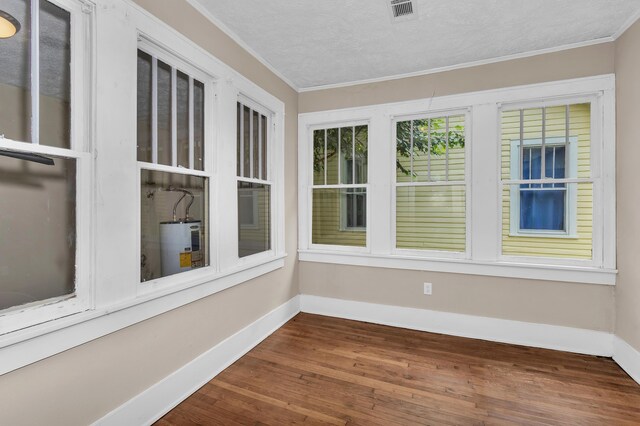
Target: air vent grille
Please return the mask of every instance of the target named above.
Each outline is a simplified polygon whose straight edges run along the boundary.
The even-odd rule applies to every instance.
[[[414,14],[414,10],[412,0],[391,0],[391,4],[392,14],[394,19],[410,16]]]

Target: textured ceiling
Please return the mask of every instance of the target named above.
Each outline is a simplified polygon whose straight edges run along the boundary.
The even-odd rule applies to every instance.
[[[414,0],[418,19],[392,23],[387,0],[191,0],[197,3],[298,88],[305,88],[406,74],[535,51],[611,37],[640,9],[640,0]]]

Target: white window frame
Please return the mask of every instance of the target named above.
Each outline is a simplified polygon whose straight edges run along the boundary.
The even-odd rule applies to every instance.
[[[206,249],[209,256],[209,265],[167,276],[157,278],[139,283],[139,294],[153,293],[164,287],[179,284],[192,277],[215,273],[217,269],[214,252],[215,248],[212,242],[216,234],[211,225],[211,215],[214,195],[212,189],[215,184],[214,162],[212,158],[215,154],[213,110],[215,110],[216,84],[215,78],[179,56],[165,49],[141,33],[138,37],[138,49],[150,55],[152,59],[152,68],[157,68],[157,61],[161,61],[171,67],[172,83],[172,106],[171,119],[172,123],[171,166],[157,163],[157,132],[152,130],[152,162],[137,161],[138,179],[138,200],[140,200],[142,172],[145,170],[205,178],[208,182],[208,188],[206,212],[204,220],[208,220],[205,227],[207,245]],[[203,170],[194,169],[193,129],[190,128],[189,168],[181,167],[177,165],[177,155],[176,76],[178,70],[190,76],[190,95],[193,91],[193,79],[199,80],[204,86],[204,134],[203,147],[204,153]],[[138,220],[138,254],[142,252],[141,238],[142,226]],[[157,106],[152,99],[152,115],[156,114]],[[139,219],[142,213],[139,201],[137,214]],[[157,124],[157,118],[153,117],[151,122]],[[152,86],[156,86],[156,82],[152,81]],[[194,101],[191,95],[190,102]],[[152,92],[158,89],[152,88]]]
[[[133,2],[115,0],[108,9],[94,8],[94,2],[77,0],[78,12],[72,24],[72,37],[84,42],[84,48],[73,53],[72,90],[73,114],[83,118],[72,123],[72,141],[84,143],[82,150],[72,152],[44,146],[27,146],[21,142],[0,140],[0,147],[14,150],[79,158],[77,193],[83,200],[78,202],[78,266],[89,279],[78,281],[87,302],[77,305],[78,297],[68,301],[26,309],[0,318],[0,375],[237,285],[283,267],[285,263],[284,188],[284,103]],[[140,284],[140,166],[137,162],[136,137],[136,108],[137,52],[141,35],[164,51],[213,77],[216,82],[215,93],[204,94],[213,104],[210,118],[213,123],[212,141],[205,143],[205,159],[214,178],[210,181],[210,263],[218,268],[201,268],[172,276],[156,285]],[[273,112],[270,147],[272,177],[271,198],[273,218],[272,250],[269,254],[237,260],[237,206],[235,145],[227,142],[236,138],[235,117],[239,93],[245,94]],[[76,0],[53,0],[57,4],[72,3]],[[69,310],[59,309],[65,303]]]
[[[41,322],[63,317],[91,309],[94,305],[94,289],[91,272],[94,253],[92,231],[94,217],[92,188],[94,180],[93,175],[93,141],[92,74],[93,56],[84,52],[90,51],[93,28],[94,10],[90,3],[80,0],[46,0],[70,13],[71,28],[70,37],[71,50],[70,67],[70,97],[71,113],[70,148],[58,148],[39,144],[39,68],[31,73],[31,79],[37,79],[32,94],[32,121],[31,125],[32,137],[31,143],[0,137],[0,148],[12,151],[55,156],[75,160],[76,168],[76,191],[75,210],[76,214],[75,291],[72,295],[66,295],[6,309],[0,312],[0,335],[32,326]],[[34,47],[38,44],[39,30],[32,31],[31,46],[31,63],[39,64],[39,55]],[[37,26],[37,19],[34,15],[34,9],[39,11],[39,2],[33,1],[31,5],[31,22]]]
[[[242,107],[246,106],[250,109],[250,113],[256,112],[266,117],[266,130],[260,125],[260,132],[266,132],[267,150],[266,163],[267,161],[267,175],[265,180],[259,177],[246,177],[238,176],[237,169],[235,173],[236,177],[236,186],[235,195],[239,196],[237,183],[241,182],[258,184],[269,186],[270,226],[270,234],[269,249],[265,251],[242,257],[239,257],[239,253],[236,249],[236,254],[239,262],[244,263],[262,259],[267,259],[273,257],[276,252],[275,244],[277,235],[276,233],[280,226],[277,214],[278,209],[276,194],[274,194],[275,184],[274,176],[278,173],[273,169],[276,162],[274,156],[278,149],[277,143],[271,145],[275,137],[275,113],[255,100],[243,93],[238,93],[237,97],[237,101]],[[250,176],[255,172],[252,166],[254,160],[253,155],[253,150],[250,151]],[[257,197],[254,212],[257,220]],[[239,243],[240,234],[238,232],[235,240]],[[262,172],[262,164],[259,160],[259,171]],[[242,169],[245,166],[242,160],[240,163]],[[234,170],[238,162],[233,162]],[[234,120],[235,130],[238,122]],[[244,108],[241,108],[241,114],[244,114]],[[241,129],[241,138],[245,136]],[[236,217],[236,221],[239,221],[239,213]],[[234,205],[238,205],[237,198]],[[238,143],[237,137],[233,140]],[[261,124],[261,119],[257,121]],[[236,147],[234,143],[234,152]]]
[[[419,257],[426,256],[436,258],[465,259],[470,258],[471,236],[471,193],[470,189],[471,167],[471,133],[471,114],[469,108],[428,112],[427,114],[416,114],[392,117],[392,142],[394,155],[391,160],[394,172],[392,177],[394,187],[391,200],[391,236],[393,245],[392,254],[403,256],[415,256]],[[456,252],[424,249],[424,250],[397,248],[396,222],[397,218],[397,189],[401,187],[440,186],[449,186],[451,185],[460,186],[465,185],[465,204],[466,226],[465,248],[464,252]],[[403,183],[397,181],[396,165],[397,141],[397,123],[402,121],[441,118],[461,115],[465,117],[465,179],[458,181],[449,181],[448,179],[440,181],[422,182],[415,181]]]
[[[514,185],[510,189],[510,236],[527,237],[578,238],[577,231],[577,189],[575,185],[567,185],[565,189],[567,193],[565,199],[565,222],[566,226],[564,231],[545,230],[526,230],[520,229],[520,188]],[[565,154],[568,158],[569,167],[567,171],[568,178],[574,178],[577,171],[578,143],[577,136],[569,137],[568,144],[564,137],[557,137],[547,138],[544,146],[555,147],[561,146],[565,147]],[[510,153],[511,175],[511,180],[516,180],[520,178],[520,140],[515,139],[511,141]],[[524,139],[524,147],[541,147],[541,139]]]
[[[365,193],[360,192],[356,192],[353,188],[341,190],[339,201],[340,201],[340,230],[348,232],[366,232],[366,226],[348,226],[349,206],[350,202],[347,200],[349,196],[355,197],[364,195]],[[366,200],[365,202],[365,224],[366,222]],[[357,210],[357,202],[351,202],[352,204],[356,205]]]
[[[614,285],[616,280],[615,156],[615,75],[609,74],[597,76],[385,104],[299,114],[299,137],[299,260],[304,261],[427,271],[470,274],[606,285]],[[501,179],[501,148],[500,111],[505,108],[511,109],[577,103],[583,100],[591,102],[591,169],[594,188],[593,241],[593,257],[592,261],[502,255],[502,187],[510,181]],[[468,153],[466,160],[468,166],[467,209],[470,219],[467,223],[468,240],[466,257],[444,257],[437,253],[417,251],[403,252],[394,249],[395,162],[394,121],[412,116],[437,116],[455,110],[468,110],[467,129]],[[369,121],[369,167],[376,172],[370,174],[368,196],[368,248],[363,250],[311,244],[311,193],[309,188],[313,178],[310,146],[313,130],[349,120]]]
[[[309,225],[307,231],[309,244],[311,248],[318,250],[324,250],[340,252],[365,253],[370,252],[370,219],[369,214],[371,206],[370,201],[370,193],[371,165],[367,157],[367,169],[366,184],[327,184],[315,185],[313,179],[313,135],[315,130],[326,130],[336,128],[367,126],[367,150],[369,156],[371,139],[370,137],[371,127],[370,119],[357,119],[347,120],[349,121],[331,121],[322,123],[309,128],[308,135],[304,135],[309,147],[305,147],[306,159],[308,163],[305,167],[306,171],[310,169],[310,173],[305,183],[309,196],[304,198],[308,200],[308,207],[304,209],[307,212]],[[342,212],[346,213],[346,205],[343,210],[343,205],[342,194],[340,194],[339,201],[340,216],[339,221],[340,230],[347,232],[366,232],[365,247],[353,246],[346,246],[330,244],[322,244],[312,243],[312,235],[313,189],[337,189],[341,191],[353,189],[365,189],[366,193],[366,217],[365,221],[367,225],[365,228],[346,228],[346,217]],[[338,161],[339,168],[338,173],[339,183],[342,178],[342,166],[341,161]],[[326,167],[325,169],[325,183],[326,181]]]

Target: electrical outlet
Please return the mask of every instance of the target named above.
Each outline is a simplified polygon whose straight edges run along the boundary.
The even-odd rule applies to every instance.
[[[425,282],[424,285],[424,294],[427,295],[432,295],[432,283],[429,283]]]

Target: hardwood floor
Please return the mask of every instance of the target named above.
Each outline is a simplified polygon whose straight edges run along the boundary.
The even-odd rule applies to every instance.
[[[483,424],[640,425],[640,387],[610,359],[454,337],[307,314],[300,314],[159,420],[156,425],[283,425],[287,424],[374,425],[479,425]]]

